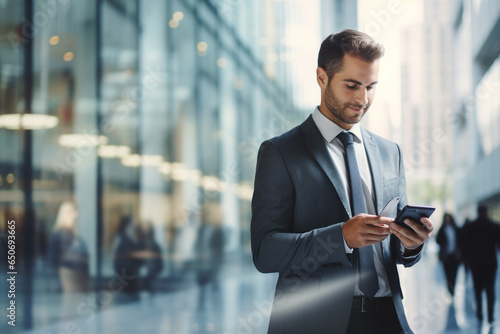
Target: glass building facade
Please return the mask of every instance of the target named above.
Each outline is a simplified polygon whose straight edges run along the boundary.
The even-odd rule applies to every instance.
[[[453,127],[454,179],[455,190],[454,197],[456,208],[462,219],[475,217],[477,204],[481,203],[488,206],[490,216],[496,221],[500,221],[500,178],[498,174],[500,167],[500,139],[498,132],[500,121],[499,81],[500,77],[500,50],[498,46],[500,42],[500,3],[494,0],[476,1],[462,1],[452,0],[454,17],[453,24],[453,84],[453,108],[447,115]]]
[[[194,280],[201,282],[211,279],[225,263],[250,263],[250,205],[255,162],[259,145],[263,140],[289,129],[305,116],[293,106],[288,75],[291,66],[282,55],[287,51],[280,40],[285,33],[285,3],[272,1],[116,0],[77,1],[63,0],[0,1],[0,191],[1,273],[16,272],[16,330],[36,328],[84,314],[90,309],[101,309],[144,290],[166,291]],[[15,252],[9,249],[9,228],[15,224]],[[1,297],[0,308],[6,310],[11,299]],[[82,306],[83,295],[93,295],[93,300]],[[109,292],[130,292],[111,299]],[[2,278],[2,295],[10,285]],[[15,262],[8,262],[8,254],[14,254]]]

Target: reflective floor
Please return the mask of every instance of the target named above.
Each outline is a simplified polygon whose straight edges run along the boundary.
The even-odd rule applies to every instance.
[[[418,264],[412,268],[400,270],[403,288],[405,309],[408,320],[415,333],[438,333],[445,334],[468,333],[475,334],[500,333],[500,307],[498,297],[500,289],[500,281],[497,273],[496,288],[495,318],[497,325],[490,326],[486,321],[479,323],[475,315],[475,301],[471,273],[466,274],[463,265],[459,269],[455,294],[455,298],[451,298],[445,287],[444,278],[444,272],[441,265],[437,260],[437,254],[426,254]],[[486,295],[483,294],[483,317],[487,318],[486,312],[487,308],[486,301]]]
[[[266,333],[274,283],[276,276],[259,274],[251,265],[236,268],[232,266],[223,270],[216,281],[199,286],[195,277],[191,279],[191,283],[183,284],[181,288],[167,292],[148,293],[144,292],[135,298],[103,290],[97,297],[97,303],[103,308],[97,312],[92,305],[96,304],[95,295],[77,295],[50,303],[40,301],[39,309],[35,312],[41,319],[67,319],[62,322],[38,323],[39,329],[27,332],[39,334],[82,333],[224,333],[232,334],[239,333],[251,334]],[[401,270],[405,307],[410,324],[416,333],[500,333],[500,328],[494,328],[487,325],[480,326],[475,319],[471,279],[466,277],[464,270],[460,268],[455,299],[451,299],[445,290],[442,270],[434,254],[425,254],[420,263],[413,268]],[[497,299],[496,318],[500,320],[500,306]],[[500,288],[497,282],[497,293]]]

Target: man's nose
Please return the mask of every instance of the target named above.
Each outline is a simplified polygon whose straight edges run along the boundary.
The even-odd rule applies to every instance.
[[[364,89],[359,89],[355,97],[356,97],[356,102],[360,104],[364,105],[368,104],[368,93],[366,89],[366,88]]]

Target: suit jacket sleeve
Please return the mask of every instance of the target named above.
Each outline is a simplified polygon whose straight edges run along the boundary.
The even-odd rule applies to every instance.
[[[423,245],[416,249],[417,255],[412,256],[408,257],[404,257],[402,249],[404,249],[401,242],[395,235],[391,235],[392,251],[393,256],[397,264],[401,264],[406,267],[410,267],[419,262],[423,248]],[[399,163],[399,177],[399,191],[400,200],[398,206],[398,212],[404,208],[408,203],[406,192],[406,181],[405,174],[404,161],[402,153],[398,144],[394,144],[397,148]]]
[[[345,252],[342,229],[342,223],[332,221],[329,226],[318,228],[302,233],[293,233],[293,226],[296,192],[289,170],[277,146],[271,141],[267,141],[262,144],[258,155],[252,209],[251,235],[253,258],[256,268],[263,273],[297,271],[305,267],[310,271],[321,267],[338,266],[352,267]],[[311,211],[316,209],[311,207]]]

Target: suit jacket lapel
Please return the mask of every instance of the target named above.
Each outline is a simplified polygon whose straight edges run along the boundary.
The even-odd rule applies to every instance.
[[[333,185],[338,194],[343,205],[349,217],[352,217],[351,211],[349,205],[348,195],[341,181],[340,175],[338,170],[334,164],[326,146],[324,139],[318,129],[311,115],[310,117],[300,126],[303,142],[321,167]]]
[[[363,128],[361,128],[364,144],[371,172],[374,188],[375,194],[376,208],[377,214],[381,212],[385,204],[383,203],[384,199],[383,192],[383,174],[382,169],[380,163],[380,154],[377,145],[374,140],[370,133]]]

